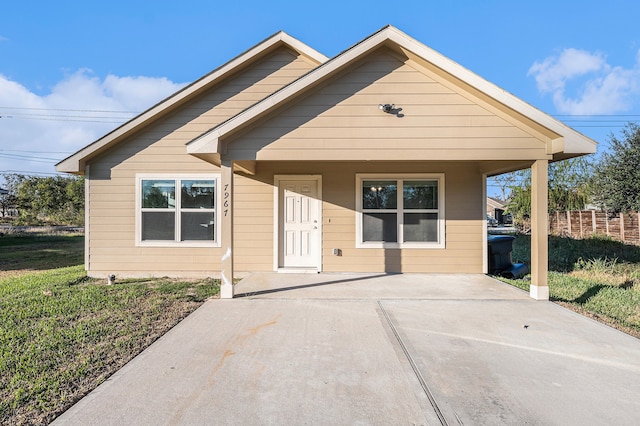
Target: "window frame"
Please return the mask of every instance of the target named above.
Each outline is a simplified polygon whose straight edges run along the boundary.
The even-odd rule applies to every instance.
[[[221,209],[218,207],[221,205],[220,182],[221,177],[220,173],[193,174],[167,173],[155,174],[136,174],[135,197],[135,212],[136,222],[135,226],[136,240],[136,246],[143,247],[221,247]],[[142,180],[172,180],[175,184],[175,209],[142,209]],[[188,208],[181,208],[181,189],[182,181],[188,181],[190,180],[213,180],[215,193],[214,196],[214,205],[213,209],[197,210]],[[214,240],[195,240],[181,241],[181,217],[183,212],[204,211],[212,211],[214,212]],[[173,212],[175,216],[175,221],[174,240],[142,240],[142,215],[144,211],[150,211],[152,210]]]
[[[411,248],[434,249],[445,249],[445,178],[444,173],[420,173],[400,174],[378,173],[368,173],[364,174],[356,174],[356,248]],[[431,242],[401,241],[404,237],[404,216],[405,210],[404,206],[403,191],[405,181],[436,181],[438,193],[438,209],[406,209],[406,213],[437,213],[437,241]],[[396,213],[396,221],[397,242],[371,241],[363,242],[363,213],[375,212],[382,213]],[[363,209],[363,183],[367,180],[396,181],[397,189],[397,204],[396,209]]]

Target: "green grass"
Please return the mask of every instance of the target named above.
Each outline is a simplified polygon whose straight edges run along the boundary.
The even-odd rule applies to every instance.
[[[565,237],[549,236],[549,270],[548,281],[551,300],[583,314],[595,318],[640,338],[640,247],[621,243],[607,238],[598,237],[582,240],[577,240]],[[530,237],[518,234],[514,244],[513,256],[514,262],[530,263]],[[529,291],[530,275],[521,280],[502,280],[524,290]]]
[[[0,278],[0,424],[46,424],[99,384],[209,298],[218,293],[220,283],[209,280],[183,282],[169,279],[139,280],[120,280],[110,286],[103,280],[95,280],[87,278],[82,266],[72,266]],[[17,239],[10,243],[0,240],[3,249],[11,245],[17,253],[27,251],[44,243],[27,236],[22,242]],[[31,263],[24,262],[25,269],[37,269],[32,266],[43,264],[34,256]],[[62,241],[56,238],[48,242],[58,244]],[[69,245],[74,246],[74,238],[70,236]],[[72,251],[68,246],[61,251]],[[82,245],[76,249],[82,251]]]
[[[10,234],[0,237],[0,271],[44,270],[61,267],[83,264],[84,246],[84,235],[38,235]]]

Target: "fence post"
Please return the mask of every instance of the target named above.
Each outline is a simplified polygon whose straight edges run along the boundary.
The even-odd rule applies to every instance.
[[[583,226],[582,219],[582,210],[578,211],[579,215],[579,219],[580,235],[581,238],[584,238]]]
[[[567,225],[567,231],[570,238],[572,236],[572,234],[571,215],[569,210],[566,211]]]
[[[620,238],[623,243],[625,242],[624,222],[624,213],[622,212],[620,212]]]
[[[597,233],[596,217],[596,213],[595,210],[591,210],[592,214],[592,223],[593,235],[596,235]]]

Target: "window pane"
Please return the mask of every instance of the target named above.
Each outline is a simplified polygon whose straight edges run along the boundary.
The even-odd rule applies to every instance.
[[[183,212],[181,215],[181,241],[205,240],[212,241],[214,240],[214,212]]]
[[[142,240],[166,240],[175,241],[175,212],[142,212]]]
[[[403,188],[403,193],[404,209],[438,209],[438,181],[404,181]]]
[[[404,221],[403,232],[404,241],[409,242],[438,242],[438,213],[405,213],[403,216]]]
[[[380,242],[397,242],[397,214],[393,213],[363,213],[363,222],[362,226],[363,242],[375,241]]]
[[[362,207],[364,209],[397,209],[397,181],[365,180],[362,185],[362,194],[363,198]]]
[[[142,180],[142,208],[175,208],[175,181],[171,180]]]
[[[214,194],[215,186],[213,180],[183,180],[181,183],[181,208],[205,208],[210,209],[214,208]]]

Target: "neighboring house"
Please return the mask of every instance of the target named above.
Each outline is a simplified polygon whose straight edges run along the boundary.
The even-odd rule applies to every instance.
[[[299,272],[442,273],[487,273],[486,177],[529,167],[532,172],[532,298],[547,299],[547,171],[549,162],[595,152],[596,143],[389,25],[330,60],[281,31],[56,165],[58,171],[86,175],[86,267],[90,276],[219,276],[222,280],[221,297],[233,297],[232,278],[259,271]]]
[[[487,197],[486,209],[487,217],[495,220],[495,224],[504,224],[504,213],[506,208],[504,202],[498,199],[491,197]],[[494,222],[491,220],[490,224]]]

